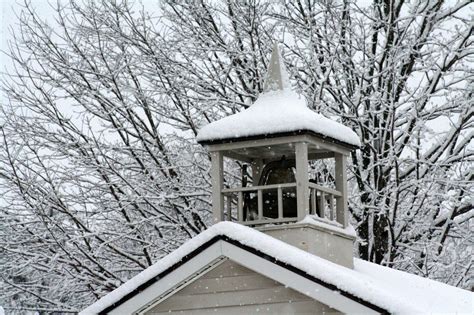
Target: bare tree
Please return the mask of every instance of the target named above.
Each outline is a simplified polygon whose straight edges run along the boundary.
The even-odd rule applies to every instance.
[[[343,122],[359,132],[363,145],[361,150],[351,158],[354,185],[351,212],[359,237],[359,254],[361,258],[468,288],[468,276],[471,272],[470,254],[473,207],[472,202],[472,151],[473,113],[472,91],[473,31],[467,11],[474,9],[469,0],[452,3],[441,1],[376,1],[369,7],[361,8],[347,0],[339,4],[297,3],[286,3],[280,17],[297,43],[289,48],[296,57],[295,74],[310,99],[314,100],[315,108],[330,115],[340,116]]]
[[[55,26],[44,23],[27,3],[20,17],[20,31],[15,33],[9,54],[16,67],[2,83],[11,103],[3,107],[3,119],[0,173],[4,193],[2,208],[2,256],[7,257],[2,269],[4,294],[22,307],[42,309],[77,310],[77,306],[103,295],[204,229],[209,207],[206,156],[194,142],[192,134],[170,130],[166,133],[166,117],[181,124],[181,129],[193,129],[194,120],[187,119],[189,107],[177,110],[178,104],[172,102],[168,87],[155,72],[166,73],[166,59],[153,49],[162,41],[152,28],[154,23],[144,12],[134,15],[129,4],[110,1],[99,4],[92,2],[83,5],[58,3]]]
[[[26,2],[8,53],[14,67],[3,76],[2,87],[9,101],[1,107],[0,186],[3,196],[0,206],[0,258],[2,303],[13,309],[74,311],[104,295],[208,226],[210,215],[210,188],[208,155],[194,140],[198,130],[204,124],[247,108],[260,92],[273,39],[282,42],[284,57],[299,90],[305,95],[313,108],[352,127],[360,136],[364,145],[352,158],[352,196],[350,203],[353,224],[357,227],[359,254],[362,258],[466,288],[472,273],[469,249],[472,244],[472,147],[472,27],[466,14],[473,6],[468,2],[445,3],[441,1],[376,1],[364,9],[349,1],[281,1],[164,2],[153,14],[136,4],[107,0],[58,2],[54,22],[45,23]]]

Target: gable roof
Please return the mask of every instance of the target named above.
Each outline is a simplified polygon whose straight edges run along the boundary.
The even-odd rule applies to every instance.
[[[126,300],[131,298],[180,266],[186,265],[189,260],[217,242],[228,244],[238,247],[245,252],[252,252],[256,255],[260,255],[268,262],[286,269],[297,275],[306,277],[314,283],[330,290],[379,312],[403,313],[414,312],[437,312],[441,311],[458,312],[471,312],[473,293],[437,282],[356,259],[354,270],[335,264],[297,248],[251,228],[229,222],[220,222],[188,241],[179,248],[81,312],[81,314],[95,314],[110,310]],[[231,257],[238,262],[239,256]]]
[[[288,74],[284,65],[277,45],[275,44],[269,64],[263,91],[255,102],[247,109],[233,115],[228,116],[207,125],[200,129],[196,140],[202,144],[220,143],[234,141],[285,135],[294,133],[298,134],[305,133],[311,134],[354,148],[360,147],[360,140],[356,133],[349,128],[309,109],[305,99],[292,90]]]

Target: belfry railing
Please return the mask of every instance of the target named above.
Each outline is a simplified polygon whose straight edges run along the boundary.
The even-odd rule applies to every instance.
[[[317,214],[320,218],[324,218],[328,219],[332,221],[336,221],[336,199],[342,197],[342,193],[336,190],[326,187],[315,184],[310,182],[308,186],[310,191],[310,214]]]
[[[230,188],[222,189],[222,193],[225,199],[224,220],[235,221],[245,225],[252,225],[275,224],[294,222],[298,220],[296,214],[296,202],[294,211],[288,211],[291,209],[285,209],[284,198],[296,198],[296,183],[285,183],[272,185]],[[330,188],[318,185],[314,183],[309,183],[309,213],[318,215],[319,217],[328,219],[332,221],[336,219],[336,210],[335,208],[336,200],[342,196],[341,192]],[[264,198],[270,192],[276,194],[276,204],[277,208],[271,217],[265,214],[264,210],[269,200]],[[251,199],[256,205],[256,212],[249,216],[249,202],[251,194],[255,196]],[[285,212],[294,214],[294,216],[285,216]]]
[[[222,192],[226,199],[225,201],[226,207],[225,216],[227,220],[232,220],[233,207],[234,203],[236,205],[237,221],[240,223],[247,225],[257,225],[273,223],[281,223],[294,222],[298,221],[296,217],[284,217],[283,213],[283,190],[296,189],[296,183],[286,183],[284,184],[280,184],[260,186],[243,187],[223,189]],[[271,218],[264,216],[264,196],[264,191],[277,191],[277,218]],[[255,215],[251,216],[247,213],[245,213],[244,194],[252,194],[250,193],[256,194],[257,206],[257,211]]]

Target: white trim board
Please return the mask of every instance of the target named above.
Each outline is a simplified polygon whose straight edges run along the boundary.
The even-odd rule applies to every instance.
[[[292,271],[246,250],[223,240],[218,240],[217,242],[208,247],[186,262],[174,270],[139,293],[109,312],[109,314],[143,314],[143,312],[154,306],[184,286],[199,278],[203,274],[209,271],[218,265],[223,259],[228,258],[243,266],[267,277],[283,284],[296,291],[306,295],[341,312],[349,314],[378,314],[377,312],[345,296]]]

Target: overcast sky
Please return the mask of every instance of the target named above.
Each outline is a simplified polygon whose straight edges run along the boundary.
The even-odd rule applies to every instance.
[[[0,6],[1,12],[0,16],[1,28],[0,32],[1,44],[1,50],[4,51],[7,47],[7,43],[10,36],[11,29],[15,30],[16,21],[17,19],[16,15],[21,11],[21,6],[24,0],[0,0]],[[52,10],[49,4],[50,0],[27,0],[33,4],[40,16],[44,17],[46,19],[52,14]],[[7,61],[5,56],[2,52],[0,55],[0,70],[3,71],[6,65]]]
[[[11,18],[11,7],[15,4],[14,0],[1,0],[0,3],[0,8],[1,12],[0,17],[1,27],[0,31],[1,47],[1,51],[5,50],[7,39],[7,33],[8,25],[13,22],[14,19]],[[0,56],[0,63],[2,67],[1,71],[2,70],[5,62],[5,57],[3,53]]]
[[[9,37],[9,25],[13,26],[15,19],[13,8],[17,6],[16,4],[16,0],[0,0],[0,5],[1,13],[0,17],[1,27],[0,31],[1,47],[2,52],[6,49],[7,41]],[[0,57],[1,70],[3,71],[6,60],[5,55],[2,53]]]

